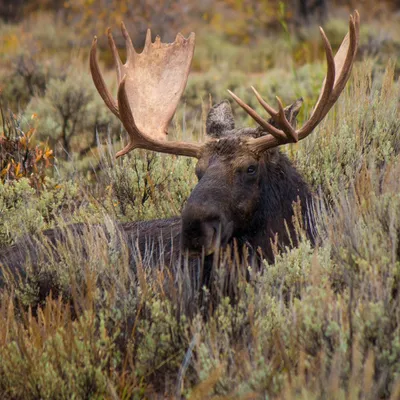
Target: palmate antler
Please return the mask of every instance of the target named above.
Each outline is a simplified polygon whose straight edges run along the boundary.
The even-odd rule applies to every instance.
[[[313,111],[309,120],[299,129],[295,130],[285,117],[284,109],[281,100],[277,97],[279,110],[277,111],[266,103],[253,86],[252,89],[256,96],[259,102],[271,117],[277,122],[281,129],[277,129],[265,120],[254,110],[228,89],[228,91],[233,98],[268,134],[259,138],[250,139],[248,143],[249,147],[257,153],[262,152],[268,149],[284,144],[292,142],[296,142],[308,136],[323,119],[337,100],[344,88],[350,76],[351,71],[356,54],[359,38],[359,14],[356,10],[350,17],[349,26],[349,32],[344,39],[334,59],[333,57],[332,48],[322,28],[320,30],[325,48],[327,63],[327,74],[317,103]]]
[[[117,157],[121,156],[136,148],[192,157],[198,157],[201,148],[200,144],[166,141],[168,126],[174,114],[186,84],[194,51],[195,37],[194,32],[186,39],[179,33],[174,42],[170,44],[162,43],[159,37],[152,43],[150,30],[147,31],[144,49],[140,54],[136,52],[124,24],[121,24],[121,30],[126,42],[127,60],[124,65],[121,61],[110,30],[108,32],[109,44],[113,54],[117,71],[118,87],[118,103],[114,99],[107,88],[99,68],[96,55],[97,51],[97,37],[94,38],[90,54],[90,67],[94,83],[99,93],[108,107],[122,122],[129,135],[129,143],[125,148],[117,153]]]

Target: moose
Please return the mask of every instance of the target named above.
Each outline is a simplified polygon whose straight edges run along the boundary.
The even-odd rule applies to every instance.
[[[327,71],[318,100],[309,118],[300,129],[296,127],[296,117],[302,104],[302,98],[285,109],[279,97],[277,110],[267,104],[255,88],[252,89],[259,103],[269,115],[269,119],[264,118],[232,92],[228,91],[237,104],[257,122],[258,128],[236,128],[230,104],[226,99],[210,109],[206,123],[207,140],[204,144],[167,140],[169,125],[185,88],[194,51],[195,41],[194,32],[186,39],[179,33],[173,43],[162,43],[159,36],[153,43],[148,29],[143,51],[137,54],[123,22],[121,28],[126,45],[127,59],[123,65],[110,29],[108,33],[109,44],[115,61],[118,83],[117,100],[107,88],[97,61],[97,37],[94,38],[90,54],[90,69],[94,84],[109,110],[120,119],[129,137],[129,143],[115,155],[120,158],[136,148],[175,155],[197,158],[196,174],[198,182],[183,208],[181,216],[162,220],[132,222],[118,225],[132,253],[138,251],[151,257],[162,251],[167,261],[177,254],[187,253],[191,259],[206,259],[228,245],[246,246],[258,256],[270,262],[274,259],[273,246],[282,247],[297,244],[294,239],[293,206],[296,202],[301,204],[301,217],[309,240],[314,240],[311,191],[302,177],[286,156],[279,151],[279,146],[304,140],[324,118],[340,96],[350,76],[359,41],[359,15],[356,10],[349,20],[349,31],[335,56],[322,27],[320,30],[326,55]],[[27,257],[35,259],[35,245],[24,242],[16,244],[0,253],[0,263],[21,270]],[[63,239],[63,234],[57,229],[45,231],[43,236],[53,243]],[[76,224],[70,227],[80,233],[85,227]]]

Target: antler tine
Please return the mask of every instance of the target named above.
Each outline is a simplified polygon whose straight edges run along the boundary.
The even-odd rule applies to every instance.
[[[112,52],[115,64],[117,71],[117,77],[118,85],[121,81],[123,76],[122,70],[123,72],[123,65],[121,60],[116,46],[113,37],[111,30],[111,28],[108,28],[107,31],[109,46]]]
[[[267,103],[264,100],[258,92],[252,85],[251,88],[253,91],[256,97],[259,102],[268,113],[273,118],[277,117],[278,113],[275,109],[274,109]]]
[[[97,59],[97,38],[95,35],[92,45],[90,53],[90,68],[93,80],[96,87],[100,95],[107,106],[113,113],[115,116],[119,117],[118,105],[109,91],[106,85],[99,67]]]
[[[123,22],[121,22],[121,31],[123,36],[125,40],[127,55],[127,60],[129,60],[133,57],[136,52],[134,48],[129,34]]]
[[[326,79],[324,80],[323,87],[316,105],[312,114],[310,118],[300,130],[299,135],[306,135],[312,131],[318,124],[323,118],[327,114],[324,111],[327,103],[332,93],[334,87],[336,72],[335,64],[332,49],[330,43],[325,34],[324,30],[320,26],[320,31],[323,41],[325,49],[327,64],[327,70]]]
[[[332,94],[326,104],[323,117],[326,114],[336,101],[343,90],[350,76],[350,75],[356,54],[358,38],[358,33],[356,29],[355,17],[350,16],[349,25],[349,34],[347,34],[340,47],[335,57],[335,66],[338,73],[335,78],[335,82]],[[349,40],[350,40],[345,58],[343,54],[346,50],[346,47]],[[356,18],[359,18],[358,14],[357,12]]]
[[[286,140],[286,135],[282,131],[276,128],[272,125],[266,121],[253,109],[245,103],[229,89],[228,92],[237,103],[241,107],[268,133],[278,140]]]
[[[285,114],[281,100],[277,97],[278,102],[279,106],[279,112],[276,111],[264,101],[260,95],[253,86],[251,87],[257,98],[260,103],[264,108],[271,116],[275,121],[279,123],[282,129],[277,129],[271,124],[265,120],[253,109],[245,103],[237,96],[232,92],[228,90],[229,93],[236,102],[268,133],[278,140],[286,142],[290,141],[297,142],[298,140],[296,132],[287,120]]]
[[[280,126],[281,126],[283,131],[289,140],[289,141],[298,142],[298,135],[296,131],[291,125],[287,119],[285,115],[285,114],[282,102],[279,97],[275,96],[278,102],[279,110],[277,117],[277,121]]]
[[[358,10],[355,10],[354,15],[355,13],[355,19],[356,35],[357,41],[356,46],[356,50],[354,51],[357,51],[358,46],[359,42],[359,38],[360,24],[360,16]]]
[[[280,111],[276,111],[267,103],[264,100],[255,88],[252,85],[251,88],[256,96],[256,97],[259,102],[263,107],[269,114],[281,127],[284,134],[289,141],[297,142],[298,140],[297,134],[287,119],[285,115],[284,109],[281,101],[279,97],[276,97],[278,102],[279,110]],[[284,137],[282,135],[282,140]]]
[[[147,29],[145,43],[144,49],[147,49],[151,44],[152,43],[151,38],[151,30],[149,29]]]

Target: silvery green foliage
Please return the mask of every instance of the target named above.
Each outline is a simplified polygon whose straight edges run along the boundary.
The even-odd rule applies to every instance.
[[[399,116],[398,112],[399,84],[393,77],[393,65],[384,75],[369,64],[357,65],[348,89],[318,129],[303,142],[284,149],[324,200],[315,204],[320,240],[314,248],[302,239],[298,248],[278,254],[273,265],[265,263],[259,268],[246,262],[238,264],[227,256],[216,270],[212,288],[196,289],[192,284],[193,272],[183,265],[173,271],[166,268],[153,269],[140,265],[134,275],[129,268],[129,258],[115,225],[117,220],[162,217],[178,213],[194,182],[194,163],[185,159],[157,155],[153,161],[142,151],[120,160],[104,162],[98,174],[95,199],[81,196],[86,177],[78,172],[76,181],[60,189],[56,183],[37,196],[24,180],[0,188],[0,230],[6,243],[30,230],[39,231],[66,206],[68,216],[74,221],[84,221],[94,215],[101,226],[88,228],[83,237],[69,233],[67,242],[57,244],[60,256],[40,265],[36,271],[27,265],[30,278],[22,283],[11,280],[0,293],[0,372],[0,393],[11,399],[106,397],[111,398],[150,398],[160,394],[202,398],[210,396],[300,399],[325,398],[389,398],[399,391],[400,357],[399,265],[400,257]],[[271,97],[285,87],[289,102],[298,96],[286,73],[275,71],[273,81],[261,78]],[[311,68],[300,69],[302,87],[315,94],[323,75],[310,76]],[[54,291],[43,303],[38,283],[50,276]],[[209,72],[206,83],[222,95],[222,83]],[[193,95],[207,91],[198,79],[192,85]],[[244,74],[233,75],[232,82],[239,87],[246,78]],[[51,254],[46,246],[40,247],[40,235],[36,235],[38,247],[43,254]],[[308,99],[305,107],[307,115],[315,99]],[[252,96],[243,88],[243,96]]]
[[[62,211],[67,209],[79,200],[78,186],[74,183],[70,182],[64,182],[58,185],[54,180],[47,178],[40,196],[37,196],[36,191],[31,187],[27,178],[23,178],[18,181],[9,182],[0,185],[0,247],[14,242],[22,237],[26,234],[37,234],[42,230],[51,226],[55,219],[62,215]]]
[[[48,82],[45,96],[34,96],[26,108],[26,115],[36,114],[37,126],[40,140],[49,140],[54,145],[59,144],[58,154],[71,153],[71,146],[75,145],[78,152],[85,145],[96,145],[96,129],[102,129],[107,126],[111,129],[115,129],[119,125],[111,113],[107,112],[103,102],[97,93],[90,76],[82,73],[77,65],[72,65],[68,70],[65,76],[52,78]],[[86,141],[82,139],[86,136]]]

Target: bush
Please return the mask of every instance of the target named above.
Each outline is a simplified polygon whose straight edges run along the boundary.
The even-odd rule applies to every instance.
[[[72,66],[64,78],[50,78],[44,97],[34,96],[26,109],[28,114],[34,111],[37,115],[37,126],[42,138],[49,138],[53,146],[57,147],[57,153],[65,158],[69,157],[74,146],[76,151],[88,151],[91,147],[96,145],[96,131],[113,121],[115,127],[116,121],[107,110],[97,92],[89,75],[81,75],[76,66]]]
[[[4,184],[0,184],[0,247],[14,242],[22,237],[26,234],[36,235],[42,230],[52,226],[60,216],[69,214],[74,212],[79,215],[79,202],[82,198],[82,193],[79,193],[77,183],[67,182],[58,185],[53,179],[46,178],[42,185],[40,195],[32,188],[27,178],[22,178],[17,182],[7,182]],[[21,225],[21,220],[24,221]]]
[[[14,114],[9,110],[6,111],[0,102],[0,108],[2,119],[2,124],[4,131],[0,137],[0,182],[3,183],[21,179],[22,178],[28,178],[31,186],[37,190],[43,185],[46,174],[46,170],[52,167],[53,151],[45,144],[35,145],[32,139],[36,131],[32,128],[25,132],[21,128],[21,117]]]
[[[5,99],[6,97],[13,107],[24,108],[28,103],[32,96],[39,95],[44,95],[50,74],[50,71],[45,68],[42,64],[38,64],[36,60],[32,56],[20,54],[11,60],[11,68],[7,75],[3,80],[4,84],[4,88],[2,92]]]

